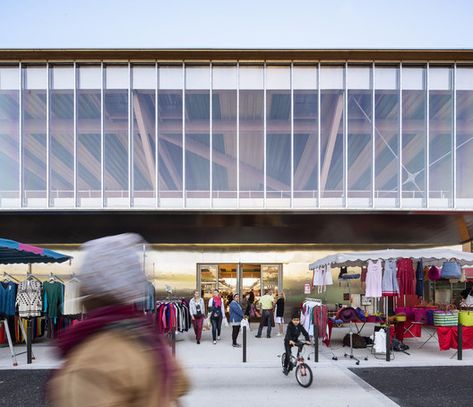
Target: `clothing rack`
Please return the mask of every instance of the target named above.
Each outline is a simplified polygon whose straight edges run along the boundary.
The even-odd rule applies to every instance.
[[[6,272],[4,272],[3,275],[5,277],[7,277],[14,281],[18,283],[19,283],[21,282],[10,274]]]

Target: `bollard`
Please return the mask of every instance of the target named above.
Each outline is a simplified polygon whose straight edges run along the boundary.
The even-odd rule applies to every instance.
[[[391,341],[390,337],[390,333],[391,329],[389,323],[386,327],[386,361],[389,362],[390,360]]]
[[[27,345],[27,364],[31,364],[32,362],[32,330],[31,321],[28,317],[27,322],[27,339],[26,337]]]
[[[462,324],[460,323],[458,323],[458,343],[457,356],[457,360],[462,360],[463,341],[462,334]]]
[[[245,325],[243,328],[243,348],[242,346],[243,354],[243,363],[246,363],[247,361],[247,328]]]
[[[176,328],[173,328],[171,332],[171,338],[172,354],[175,358],[176,350]]]
[[[318,329],[317,325],[314,325],[314,362],[317,363],[319,362],[319,342]]]

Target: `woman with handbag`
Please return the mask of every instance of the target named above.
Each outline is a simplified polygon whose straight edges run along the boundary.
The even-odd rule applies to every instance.
[[[243,310],[239,302],[239,294],[235,294],[232,301],[230,303],[230,323],[232,327],[232,347],[241,347],[241,345],[237,343],[237,339],[240,331],[241,323],[244,317]]]
[[[282,292],[278,294],[276,294],[277,301],[276,302],[275,322],[278,326],[278,332],[277,336],[283,336],[284,334],[284,314],[285,300],[285,296],[284,291],[280,291]]]
[[[209,316],[212,327],[212,332],[213,344],[215,345],[220,338],[222,321],[225,316],[225,309],[223,301],[217,289],[215,289],[213,297],[210,299],[208,304]]]
[[[200,344],[203,326],[205,310],[205,306],[204,301],[200,296],[199,290],[194,290],[194,297],[190,300],[189,305],[190,312],[191,316],[197,344]]]

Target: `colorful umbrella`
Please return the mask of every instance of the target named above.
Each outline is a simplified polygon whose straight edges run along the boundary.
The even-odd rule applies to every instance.
[[[25,264],[38,263],[62,263],[71,259],[73,257],[50,250],[6,239],[0,239],[0,264],[16,264],[21,263]]]

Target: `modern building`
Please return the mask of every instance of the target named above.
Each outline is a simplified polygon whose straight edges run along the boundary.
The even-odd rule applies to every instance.
[[[473,240],[473,50],[45,50],[0,50],[0,236],[42,244],[70,244],[68,251],[89,238],[129,231],[139,232],[154,246],[153,275],[159,288],[165,283],[188,291],[196,287],[246,291],[252,287],[301,287],[310,279],[307,266],[322,251],[367,247],[462,244]]]

